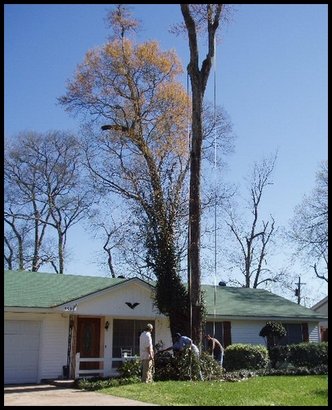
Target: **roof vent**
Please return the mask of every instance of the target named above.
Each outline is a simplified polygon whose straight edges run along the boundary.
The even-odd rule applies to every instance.
[[[220,281],[219,284],[219,286],[226,286],[226,282],[222,281]]]

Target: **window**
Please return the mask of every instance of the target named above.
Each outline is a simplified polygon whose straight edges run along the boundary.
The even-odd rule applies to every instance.
[[[209,334],[210,336],[214,337],[219,340],[222,345],[224,345],[223,340],[223,322],[206,322],[205,329],[205,335]],[[207,349],[207,341],[203,336],[203,345],[205,352]]]
[[[302,324],[290,324],[282,323],[282,324],[285,328],[287,332],[286,336],[282,337],[278,343],[278,344],[283,345],[295,344],[303,342]]]
[[[151,323],[155,327],[154,321],[140,320],[113,319],[113,346],[112,353],[113,359],[119,358],[119,362],[114,362],[113,367],[118,367],[122,360],[120,360],[121,356],[121,349],[131,349],[133,354],[139,356],[139,338],[141,333],[146,327],[147,323]],[[153,345],[154,343],[154,331],[152,334]]]

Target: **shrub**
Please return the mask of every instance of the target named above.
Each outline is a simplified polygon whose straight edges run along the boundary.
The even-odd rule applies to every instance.
[[[266,338],[266,342],[267,346],[272,346],[276,345],[278,340],[287,334],[287,332],[285,328],[282,324],[281,322],[272,321],[268,321],[264,327],[260,330],[259,336],[264,337]]]
[[[282,365],[289,360],[290,350],[290,346],[288,345],[283,346],[281,345],[276,345],[278,346],[273,346],[268,349],[269,356],[270,362],[272,368],[278,368]]]
[[[75,381],[75,387],[83,390],[92,391],[101,389],[109,387],[116,387],[122,385],[131,384],[140,382],[140,378],[136,377],[128,378],[120,378],[98,378],[80,379]]]
[[[174,359],[171,353],[167,352],[160,352],[155,355],[155,370],[154,379],[157,380],[161,381],[170,380],[177,380],[177,376],[175,364]]]
[[[227,372],[232,371],[243,369],[254,370],[259,369],[266,368],[269,363],[268,351],[266,347],[261,345],[241,344],[234,344],[229,346],[225,349],[224,360],[224,366]]]
[[[223,377],[224,371],[222,367],[220,365],[209,353],[205,352],[203,352],[200,357],[200,363],[202,374],[204,378],[204,380],[219,380]]]
[[[269,355],[272,367],[277,369],[286,364],[289,363],[297,367],[306,367],[311,368],[316,367],[322,365],[327,365],[328,361],[328,342],[322,342],[320,343],[303,343],[281,346],[274,346],[269,349]]]
[[[223,371],[219,363],[206,352],[203,352],[198,359],[194,354],[190,358],[190,351],[186,350],[180,354],[173,356],[168,352],[164,352],[156,354],[155,361],[155,372],[154,379],[159,381],[166,380],[200,380],[200,371],[205,381],[206,380],[220,380],[222,377]]]
[[[167,352],[163,352],[156,355],[155,360],[155,371],[154,380],[199,380],[200,378],[199,371],[200,373],[200,360],[193,354],[191,355],[189,350],[184,350],[183,352],[179,353],[174,356]]]
[[[257,370],[257,375],[261,376],[278,375],[324,375],[328,374],[328,369],[327,365],[321,365],[314,368],[300,367],[296,367],[288,363],[288,365],[287,366],[283,366],[277,369],[272,368],[268,369],[265,369]]]
[[[137,377],[141,377],[141,363],[140,359],[136,358],[138,359],[133,359],[124,361],[119,367],[118,372],[119,370],[120,377],[125,378]]]
[[[301,343],[288,346],[290,350],[289,355],[289,361],[293,364],[298,367],[305,367],[312,368],[321,365],[328,365],[328,342],[322,342],[320,343]]]

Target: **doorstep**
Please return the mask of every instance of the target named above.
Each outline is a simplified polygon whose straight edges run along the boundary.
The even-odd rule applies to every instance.
[[[53,385],[58,387],[67,388],[71,388],[75,387],[75,380],[73,379],[44,379],[40,382],[44,383],[48,383],[46,384]]]

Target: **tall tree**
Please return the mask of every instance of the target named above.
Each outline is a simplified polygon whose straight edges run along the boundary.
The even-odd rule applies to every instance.
[[[190,55],[190,61],[187,68],[191,83],[192,99],[192,130],[190,160],[190,183],[189,206],[189,252],[188,283],[190,291],[190,300],[191,316],[190,333],[194,341],[200,345],[202,340],[202,330],[203,308],[201,290],[200,243],[201,229],[201,162],[203,135],[203,124],[202,120],[203,100],[215,53],[215,38],[224,5],[220,4],[181,4],[181,9],[188,35]],[[200,68],[199,64],[198,31],[202,27],[207,30],[208,36],[208,42],[207,53]]]
[[[251,219],[246,218],[246,223],[241,223],[241,218],[236,213],[234,207],[229,207],[227,224],[238,246],[236,247],[232,246],[231,260],[234,266],[238,268],[241,273],[242,279],[240,280],[232,279],[232,282],[242,286],[256,288],[268,282],[275,282],[281,279],[282,273],[276,273],[269,268],[268,255],[276,233],[275,220],[271,214],[268,220],[261,219],[263,196],[268,186],[272,184],[272,174],[274,169],[277,156],[276,155],[268,159],[264,159],[260,162],[254,164],[253,171],[249,179],[249,190],[250,198],[248,202],[251,215]]]
[[[161,51],[157,43],[153,41],[137,44],[128,38],[132,28],[137,26],[122,5],[108,15],[115,33],[103,47],[88,52],[83,64],[79,65],[75,79],[68,84],[66,95],[59,99],[67,110],[77,114],[87,115],[91,123],[85,126],[86,143],[85,150],[87,164],[94,183],[102,195],[116,195],[126,201],[126,209],[130,210],[132,216],[131,221],[147,252],[145,261],[156,277],[156,304],[160,311],[170,318],[171,333],[189,331],[187,290],[183,283],[180,268],[181,249],[179,240],[188,211],[186,178],[189,167],[187,124],[189,98],[184,88],[176,79],[183,70],[174,51]]]
[[[88,114],[91,122],[85,127],[86,143],[85,148],[86,160],[93,182],[101,194],[116,195],[127,201],[127,208],[144,229],[144,243],[148,251],[146,260],[157,278],[156,293],[156,304],[160,311],[169,316],[172,333],[184,328],[188,322],[187,299],[187,292],[179,274],[179,256],[175,238],[182,215],[186,215],[185,189],[185,180],[188,170],[188,152],[186,123],[188,102],[188,98],[183,86],[175,80],[182,71],[181,65],[174,51],[161,51],[157,43],[152,41],[137,45],[129,39],[129,34],[136,25],[125,7],[119,6],[107,17],[112,24],[114,35],[104,46],[88,52],[83,64],[79,65],[76,76],[67,86],[67,94],[59,99],[67,110],[76,113]]]
[[[316,175],[316,181],[315,186],[311,194],[304,196],[303,200],[296,208],[294,212],[294,216],[290,223],[290,228],[288,231],[288,237],[296,247],[296,253],[304,257],[306,264],[310,264],[315,273],[316,277],[328,283],[328,165],[327,161],[322,161]]]
[[[20,246],[25,246],[25,254],[28,243],[24,240],[28,230],[30,234],[29,239],[32,243],[33,251],[28,265],[32,271],[38,271],[43,264],[50,263],[57,273],[64,273],[65,248],[68,229],[81,220],[84,216],[92,201],[92,197],[83,184],[83,175],[81,165],[81,150],[77,139],[71,134],[58,131],[53,131],[44,134],[33,132],[25,132],[20,134],[12,144],[8,143],[5,153],[5,221],[15,235],[20,255],[24,254]],[[52,252],[48,243],[53,238],[57,238],[57,255]],[[22,256],[19,256],[19,267],[22,268]]]

